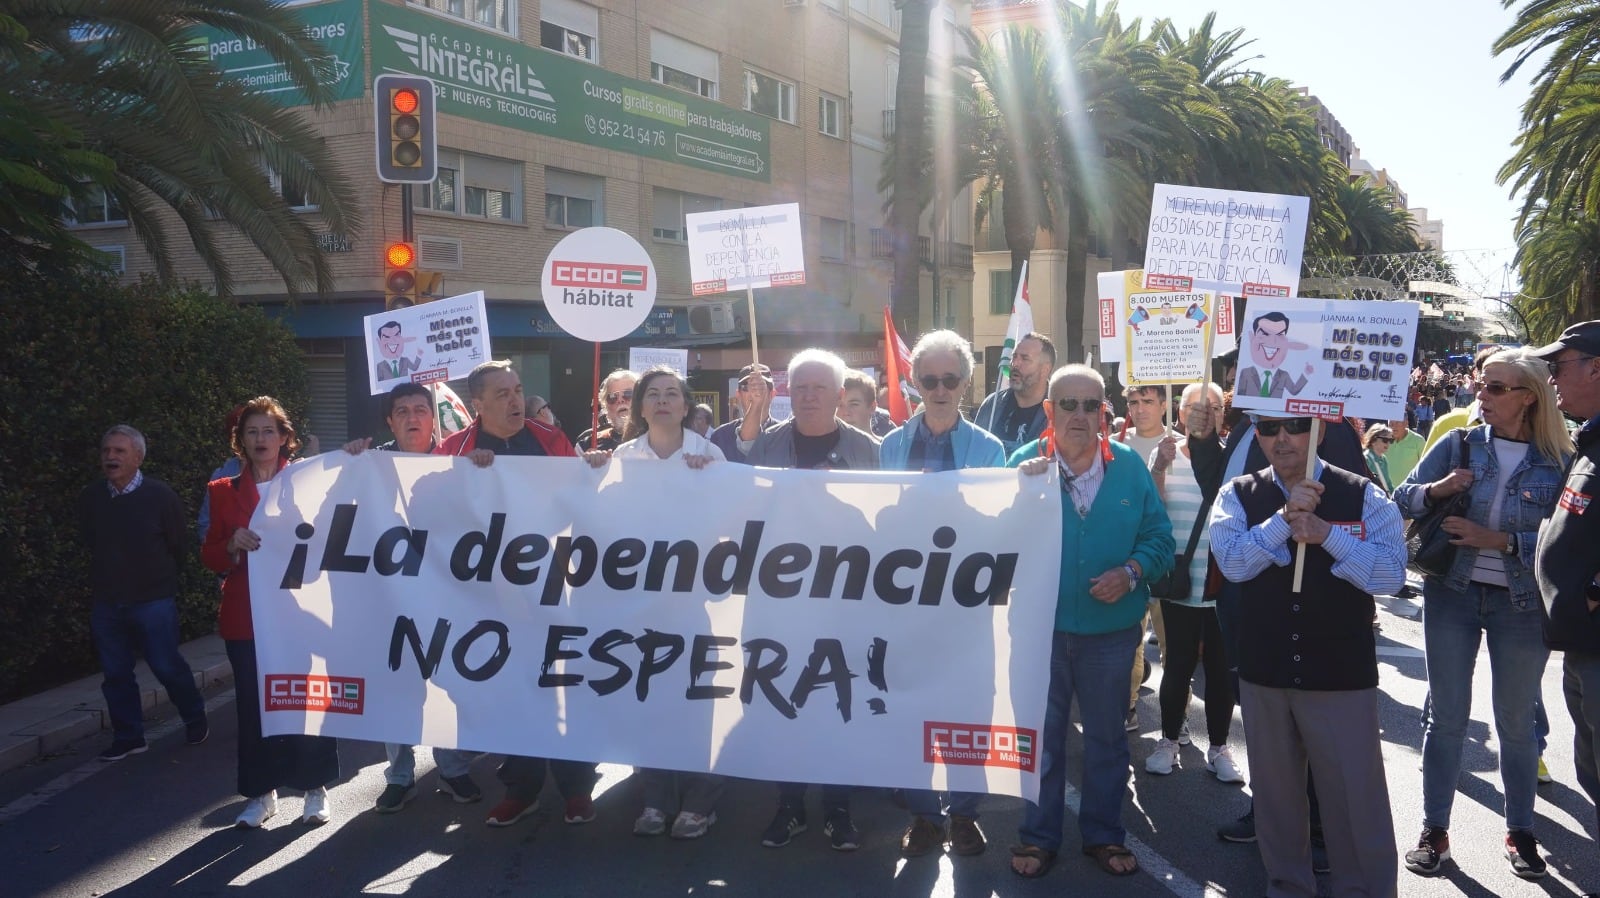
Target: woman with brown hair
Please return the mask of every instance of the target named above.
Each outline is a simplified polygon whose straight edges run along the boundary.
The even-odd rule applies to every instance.
[[[207,486],[212,515],[202,549],[202,563],[224,577],[219,626],[234,673],[238,719],[238,791],[249,800],[236,822],[237,827],[256,828],[277,812],[277,788],[284,787],[305,790],[305,801],[301,821],[310,824],[325,824],[330,818],[326,788],[338,775],[337,747],[334,738],[302,735],[263,737],[261,723],[260,677],[257,670],[249,588],[248,555],[261,546],[260,536],[247,527],[263,486],[283,469],[300,444],[295,430],[279,401],[264,395],[246,403],[231,436],[233,448],[243,465],[240,475],[214,480]]]

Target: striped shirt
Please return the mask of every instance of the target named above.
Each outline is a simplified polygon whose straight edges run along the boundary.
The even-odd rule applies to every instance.
[[[1200,487],[1195,478],[1192,463],[1185,451],[1185,442],[1180,442],[1164,481],[1163,499],[1171,524],[1177,552],[1183,552],[1187,547],[1196,520],[1204,500]],[[1209,528],[1202,525],[1193,555],[1189,560],[1190,594],[1186,599],[1168,601],[1191,606],[1199,606],[1207,604],[1202,600],[1209,556]]]

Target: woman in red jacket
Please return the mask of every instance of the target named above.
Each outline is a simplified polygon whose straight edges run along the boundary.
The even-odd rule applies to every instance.
[[[250,800],[236,821],[237,826],[255,828],[277,812],[276,789],[282,787],[305,790],[302,823],[321,824],[330,819],[326,788],[339,775],[336,742],[334,738],[302,735],[262,737],[260,679],[256,662],[249,589],[248,554],[261,546],[260,537],[247,526],[259,500],[261,486],[281,471],[300,444],[282,405],[267,395],[246,403],[231,436],[233,448],[244,466],[239,476],[211,481],[208,487],[211,515],[202,550],[203,564],[224,577],[219,626],[234,673],[238,719],[238,791]]]

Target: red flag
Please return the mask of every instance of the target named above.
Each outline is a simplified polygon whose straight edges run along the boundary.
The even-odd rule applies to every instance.
[[[884,309],[885,363],[886,384],[890,418],[897,425],[902,425],[909,419],[910,415],[903,378],[910,376],[910,357],[909,350],[899,336],[893,324],[890,309],[887,305]]]

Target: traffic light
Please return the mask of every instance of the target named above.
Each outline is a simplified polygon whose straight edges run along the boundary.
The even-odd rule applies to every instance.
[[[417,276],[417,285],[418,303],[424,303],[444,298],[443,273],[435,271],[418,271]]]
[[[376,77],[374,91],[377,174],[381,181],[391,183],[432,183],[437,175],[436,103],[433,82],[425,77],[387,74]]]
[[[415,245],[408,242],[393,242],[388,245],[385,254],[385,310],[390,311],[413,306],[419,301],[417,264],[418,258]]]

